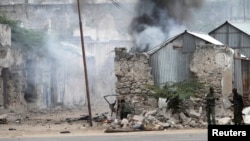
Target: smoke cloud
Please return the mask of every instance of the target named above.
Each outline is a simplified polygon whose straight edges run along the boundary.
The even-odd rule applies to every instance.
[[[135,39],[136,45],[136,52],[144,52],[149,50],[161,43],[168,38],[181,32],[186,29],[185,23],[192,21],[192,13],[194,9],[199,9],[202,5],[202,1],[198,0],[140,0],[137,5],[136,9],[137,11],[137,15],[133,20],[131,25],[132,33]]]

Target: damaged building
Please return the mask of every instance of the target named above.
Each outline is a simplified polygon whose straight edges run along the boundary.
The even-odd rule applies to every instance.
[[[152,50],[148,52],[150,56],[150,62],[152,69],[152,73],[154,77],[154,81],[158,86],[167,82],[179,82],[194,77],[198,77],[202,79],[206,83],[211,86],[215,86],[218,93],[227,94],[231,94],[232,84],[232,59],[229,57],[234,54],[230,53],[230,47],[223,46],[225,45],[207,34],[185,31],[179,34],[168,40]],[[199,49],[205,50],[202,55],[198,57],[193,54]],[[212,50],[218,50],[218,52],[209,52]],[[202,64],[202,67],[196,67],[200,64]],[[217,60],[212,60],[213,57]],[[224,49],[225,53],[222,53]],[[202,68],[204,70],[198,70]],[[204,60],[200,62],[200,60]]]
[[[228,119],[232,119],[231,104],[228,97],[231,93],[232,88],[233,70],[233,61],[234,51],[230,48],[207,34],[188,31],[187,30],[167,40],[150,51],[142,53],[130,53],[124,48],[116,48],[116,57],[115,61],[116,67],[117,87],[117,94],[126,96],[130,102],[137,101],[130,98],[136,96],[136,94],[146,94],[152,91],[143,89],[148,83],[160,86],[167,82],[178,82],[193,78],[195,77],[206,84],[204,88],[205,93],[200,93],[198,97],[191,98],[187,105],[186,114],[180,112],[178,116],[176,116],[169,113],[164,118],[174,117],[177,119],[173,119],[179,126],[194,127],[205,125],[206,121],[205,112],[205,103],[204,98],[209,86],[215,87],[217,100],[215,101],[218,105],[216,107],[218,112],[216,112],[217,122],[221,122],[220,119],[225,123],[224,118]],[[134,87],[135,85],[133,81],[138,77],[145,79],[139,86]],[[145,56],[146,60],[142,61],[139,56]],[[153,108],[159,108],[159,103],[156,103]],[[143,99],[138,102],[142,105]],[[137,80],[137,84],[141,81]],[[187,120],[191,122],[183,122]],[[227,121],[228,124],[231,120]],[[162,113],[158,111],[158,114]],[[135,90],[131,88],[136,88]]]
[[[84,26],[87,30],[85,39],[88,52],[87,55],[90,83],[90,92],[94,102],[100,104],[104,99],[99,100],[100,97],[114,92],[118,95],[124,97],[125,100],[130,102],[135,109],[134,113],[139,114],[159,108],[158,101],[147,96],[153,93],[146,85],[156,85],[160,86],[166,82],[179,82],[194,77],[198,78],[209,85],[215,86],[216,91],[218,107],[217,119],[225,117],[233,118],[229,109],[231,105],[228,98],[233,86],[237,86],[239,92],[243,93],[244,99],[249,99],[249,81],[245,82],[245,77],[248,81],[249,63],[249,59],[236,54],[231,48],[236,49],[243,49],[239,52],[248,56],[246,48],[249,44],[249,32],[242,32],[239,27],[232,24],[226,23],[227,27],[221,29],[231,32],[225,32],[226,37],[220,33],[212,33],[222,30],[219,28],[215,29],[210,35],[186,31],[171,38],[147,52],[141,53],[131,53],[125,48],[113,48],[116,46],[124,46],[128,47],[133,46],[133,42],[126,33],[124,24],[130,21],[124,20],[116,9],[111,9],[112,4],[86,4],[83,9],[86,15],[86,21],[84,21]],[[52,54],[47,58],[40,58],[31,52],[24,55],[17,48],[13,49],[11,45],[10,28],[4,24],[0,26],[1,59],[0,106],[4,108],[17,110],[27,108],[27,103],[32,108],[36,107],[43,108],[49,108],[57,106],[65,106],[82,105],[86,103],[82,62],[81,54],[79,49],[75,50],[73,44],[79,46],[79,35],[79,29],[71,29],[76,22],[71,19],[77,19],[76,12],[72,9],[72,4],[58,4],[52,5],[45,3],[36,4],[31,1],[26,1],[25,5],[2,5],[0,7],[10,18],[23,20],[21,26],[32,28],[37,28],[37,24],[43,30],[50,32],[57,29],[62,34],[69,33],[68,29],[74,30],[73,36],[67,36],[61,37],[60,44],[55,44],[55,52],[60,55],[64,54],[63,59]],[[164,117],[162,121],[181,126],[190,126],[195,127],[205,125],[204,105],[204,101],[203,97],[206,93],[201,93],[199,97],[192,99],[186,113],[181,113],[176,117],[169,113],[153,112],[160,119]],[[241,40],[232,41],[238,45],[228,43],[234,37]],[[232,33],[239,32],[239,36],[227,36]],[[140,42],[147,47],[146,39]],[[41,12],[44,8],[49,14]],[[70,53],[65,56],[64,52],[70,51]],[[63,49],[63,52],[58,52],[59,49]],[[117,80],[114,87],[115,76]],[[233,58],[234,54],[239,57]],[[97,15],[93,18],[91,15]],[[101,25],[110,25],[104,27]],[[108,12],[103,12],[107,9]]]
[[[248,21],[240,21],[236,22],[230,21],[226,21],[208,33],[210,35],[221,42],[235,50],[234,65],[234,69],[233,86],[238,89],[238,92],[243,95],[243,98],[245,106],[249,106],[250,104],[250,92],[249,94],[250,86],[250,80],[249,71],[250,65],[249,67],[250,47],[250,29],[249,31],[250,22]]]
[[[0,81],[0,108],[4,109],[4,108],[20,110],[24,109],[26,107],[26,103],[23,95],[23,88],[25,88],[26,87],[24,81],[25,83],[24,68],[23,62],[24,64],[23,55],[19,49],[13,49],[11,42],[11,29],[8,25],[0,24],[0,50],[1,54],[0,63],[1,74]]]
[[[36,50],[26,52],[21,51],[20,55],[23,56],[16,59],[18,63],[22,63],[21,67],[23,80],[17,82],[22,83],[18,87],[24,97],[24,103],[28,103],[29,108],[33,108],[44,109],[59,106],[70,107],[81,106],[87,103],[86,97],[85,80],[82,61],[81,50],[81,42],[78,22],[78,18],[75,1],[1,1],[0,9],[8,19],[17,20],[19,28],[30,29],[45,32],[49,34],[46,38],[46,44],[44,48],[37,44],[33,46]],[[99,105],[106,104],[101,96],[110,94],[115,92],[115,88],[114,61],[114,54],[113,50],[115,46],[132,46],[133,44],[124,27],[129,22],[130,17],[120,20],[123,16],[118,11],[117,7],[114,7],[114,3],[93,3],[83,2],[82,9],[86,19],[83,22],[84,29],[86,29],[84,39],[86,47],[86,54],[88,70],[91,104]],[[19,45],[9,41],[17,48],[22,49]],[[129,6],[133,6],[133,3],[125,3]],[[55,36],[53,39],[50,35]],[[13,79],[15,76],[10,75]],[[102,25],[109,25],[108,27]],[[17,54],[17,51],[13,51]]]

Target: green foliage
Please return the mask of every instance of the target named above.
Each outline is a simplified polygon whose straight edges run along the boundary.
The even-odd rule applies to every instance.
[[[154,85],[148,85],[148,88],[154,92],[154,93],[152,96],[157,99],[160,98],[165,98],[169,101],[168,106],[168,108],[172,108],[175,110],[180,110],[180,109],[182,106],[183,101],[187,99],[191,96],[193,96],[197,93],[202,89],[204,88],[204,84],[195,79],[189,79],[191,80],[187,80],[179,82],[174,83],[172,82],[168,82],[163,85],[163,87],[159,87]]]
[[[15,21],[7,19],[4,13],[0,12],[0,23],[2,24],[6,24],[12,27],[14,27],[18,25],[18,21]]]
[[[163,87],[161,87],[153,85],[148,85],[148,88],[152,90],[154,93],[153,97],[158,98],[164,98],[171,99],[177,96],[179,96],[180,99],[183,100],[193,95],[197,92],[204,87],[203,83],[202,83],[195,79],[189,79],[191,80],[186,80],[179,82],[168,82],[163,85]]]
[[[0,23],[2,24],[6,24],[10,26],[11,28],[11,39],[13,43],[19,47],[20,47],[25,50],[30,50],[32,49],[44,47],[45,43],[44,41],[45,35],[46,34],[40,31],[36,31],[31,29],[26,29],[19,26],[18,27],[19,21],[16,21],[8,19],[4,14],[0,12]]]
[[[25,49],[33,49],[37,48],[44,47],[45,43],[44,41],[44,37],[45,37],[43,32],[36,31],[28,29],[21,28],[17,26],[17,27],[12,29],[12,41],[15,42],[19,46]]]

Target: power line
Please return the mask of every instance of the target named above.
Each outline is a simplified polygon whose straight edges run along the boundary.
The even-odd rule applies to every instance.
[[[123,11],[130,15],[134,15],[135,14],[126,8],[121,6],[121,3],[116,0],[110,0],[114,6],[121,10],[122,11]]]

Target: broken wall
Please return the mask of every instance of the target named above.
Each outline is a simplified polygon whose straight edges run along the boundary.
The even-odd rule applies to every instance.
[[[13,110],[17,110],[19,111],[25,109],[26,105],[26,103],[24,99],[23,89],[25,86],[25,80],[23,60],[23,55],[19,49],[13,48],[12,49],[11,42],[11,28],[7,25],[0,24],[0,107],[5,108],[7,108]]]
[[[200,93],[189,99],[185,101],[186,106],[185,113],[171,114],[171,110],[163,111],[165,118],[169,119],[169,122],[175,121],[175,127],[202,127],[206,125],[206,111],[204,110],[205,106],[205,95],[211,85],[215,88],[215,94],[217,98],[216,103],[216,119],[218,124],[224,124],[222,123],[231,124],[228,122],[232,121],[233,115],[232,117],[231,104],[229,98],[231,94],[232,89],[233,69],[233,51],[231,48],[223,46],[208,45],[204,45],[197,48],[191,56],[190,61],[190,70],[193,74],[193,75],[206,84],[204,89],[200,91],[206,93]],[[147,55],[142,53],[136,54],[128,53],[125,48],[116,48],[115,51],[116,56],[115,59],[115,72],[117,79],[116,86],[116,90],[117,94],[124,96],[128,100],[134,102],[138,102],[140,111],[147,110],[158,109],[156,99],[153,103],[152,101],[143,99],[140,95],[141,93],[150,94],[150,90],[144,87],[146,83],[152,85],[154,84],[151,74],[151,69],[148,61],[149,59]],[[151,107],[148,109],[145,107]]]
[[[151,69],[149,65],[149,57],[147,54],[139,53],[141,54],[128,53],[126,48],[115,48],[115,74],[117,79],[116,86],[116,94],[124,96],[125,100],[130,102],[135,105],[136,109],[136,113],[140,113],[144,110],[148,110],[155,109],[157,106],[157,102],[156,100],[152,98],[147,98],[143,96],[151,94],[151,92],[147,87],[147,85],[153,85],[154,83],[153,78],[151,74]]]
[[[216,97],[218,98],[216,102],[217,104],[216,109],[216,115],[220,117],[229,116],[231,116],[232,112],[231,113],[229,109],[231,105],[231,104],[229,100],[229,97],[232,92],[233,69],[233,51],[231,48],[227,47],[219,47],[212,45],[203,45],[205,46],[198,47],[193,54],[190,64],[190,71],[200,80],[206,84],[207,88],[207,93],[208,91],[208,87],[212,86],[215,90]]]

